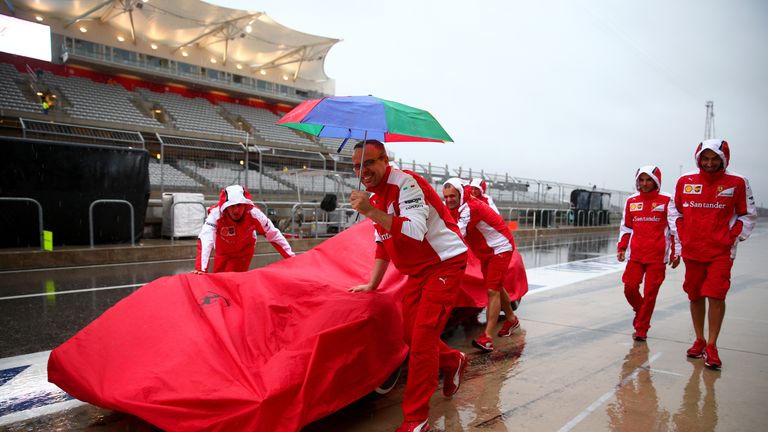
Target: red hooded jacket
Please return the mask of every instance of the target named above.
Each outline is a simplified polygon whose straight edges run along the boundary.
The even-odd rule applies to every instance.
[[[670,195],[660,191],[661,183],[661,172],[659,168],[654,166],[643,166],[637,170],[635,177],[637,193],[629,197],[625,202],[617,247],[617,251],[627,251],[627,259],[645,264],[667,262],[680,254],[680,244],[674,223],[670,222],[668,218],[670,212],[674,211],[674,201]],[[646,174],[652,178],[657,187],[652,191],[645,193],[640,191],[639,178],[641,174]]]
[[[503,218],[482,201],[471,196],[461,179],[451,178],[443,184],[449,184],[458,190],[460,195],[459,207],[450,210],[452,215],[455,219],[464,238],[471,251],[483,262],[497,254],[514,250],[515,246],[513,237]]]
[[[209,209],[209,213],[198,237],[198,250],[196,260],[196,270],[206,272],[211,253],[214,247],[218,256],[246,256],[253,255],[255,246],[257,233],[265,236],[284,259],[295,255],[283,235],[261,211],[253,205],[250,194],[243,186],[233,185],[222,190],[219,203]],[[248,207],[242,218],[237,221],[231,219],[225,209],[234,204],[242,204]]]
[[[752,232],[757,216],[753,195],[747,178],[727,170],[730,154],[728,142],[718,139],[712,139],[701,142],[694,153],[699,171],[686,173],[681,176],[677,183],[674,197],[676,212],[670,216],[676,224],[682,244],[682,256],[696,261],[709,262],[724,255],[735,259],[737,242],[746,240]],[[708,173],[701,169],[700,162],[701,153],[708,149],[714,151],[722,161],[722,169],[715,173]]]

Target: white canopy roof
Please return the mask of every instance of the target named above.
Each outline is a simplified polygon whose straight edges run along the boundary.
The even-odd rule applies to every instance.
[[[340,40],[300,32],[281,25],[262,12],[246,11],[217,6],[197,0],[6,0],[6,5],[58,18],[69,26],[83,20],[96,21],[112,26],[135,40],[142,39],[166,45],[176,50],[193,45],[206,50],[224,62],[236,62],[250,67],[252,71],[277,68],[296,79],[311,81],[324,81],[329,79],[324,70],[324,61],[329,49]]]

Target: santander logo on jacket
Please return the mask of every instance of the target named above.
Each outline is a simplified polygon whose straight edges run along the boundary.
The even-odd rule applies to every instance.
[[[654,166],[643,166],[637,170],[635,177],[637,193],[628,197],[625,203],[617,248],[620,252],[626,250],[628,259],[646,264],[663,262],[667,263],[672,257],[679,256],[681,247],[678,238],[675,225],[668,220],[669,211],[674,211],[674,201],[670,195],[660,191],[661,183],[661,172],[659,168]],[[641,192],[639,180],[641,174],[646,174],[655,182],[656,188],[649,192]]]
[[[696,150],[695,157],[700,170],[683,174],[677,182],[674,199],[676,210],[670,217],[676,224],[682,243],[682,257],[707,262],[724,255],[730,255],[731,259],[735,258],[737,242],[748,239],[756,220],[756,208],[749,183],[745,177],[727,170],[730,157],[728,142],[717,139],[703,141]],[[706,150],[713,150],[722,161],[722,168],[714,173],[704,171],[700,165],[701,154]]]
[[[407,275],[414,275],[419,273],[430,265],[437,264],[465,253],[467,248],[460,234],[459,229],[440,198],[428,182],[415,173],[394,168],[389,165],[379,185],[367,190],[374,193],[370,199],[373,206],[394,216],[390,231],[386,231],[379,225],[374,223],[377,244],[376,258],[392,261],[398,270]]]

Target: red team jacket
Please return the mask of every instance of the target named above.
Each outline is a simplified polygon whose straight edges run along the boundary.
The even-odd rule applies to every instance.
[[[749,238],[757,217],[756,209],[750,186],[745,177],[727,170],[730,154],[727,142],[718,139],[705,141],[699,145],[695,154],[698,167],[701,153],[708,148],[718,154],[723,162],[723,169],[713,174],[702,171],[685,173],[678,180],[675,191],[675,206],[677,211],[671,217],[676,224],[682,243],[682,256],[696,261],[709,262],[719,257],[728,256],[735,259],[737,242]]]
[[[222,191],[219,204],[210,208],[208,215],[198,238],[198,251],[196,259],[196,270],[206,272],[211,253],[214,248],[218,256],[253,256],[257,233],[263,235],[284,258],[295,256],[292,249],[282,234],[260,210],[254,206],[250,198],[250,194],[240,186],[236,185],[228,187]],[[249,209],[238,222],[233,220],[224,211],[229,205],[241,204],[248,205]]]
[[[462,234],[471,251],[477,256],[479,260],[484,261],[498,254],[514,250],[514,242],[512,234],[501,216],[485,203],[471,196],[468,191],[464,189],[461,180],[457,178],[447,180],[446,184],[450,184],[460,192],[460,205],[455,209],[450,210],[451,214],[455,219]]]
[[[374,193],[370,200],[374,207],[393,216],[392,226],[389,232],[374,222],[377,245],[376,258],[391,261],[399,271],[407,275],[416,275],[432,265],[440,263],[465,253],[467,249],[456,225],[443,202],[429,183],[417,174],[388,166],[380,184],[367,190]]]
[[[681,246],[677,234],[675,224],[669,220],[669,214],[676,213],[674,209],[675,202],[670,195],[660,191],[661,183],[661,172],[659,168],[654,166],[642,166],[635,175],[637,193],[628,197],[625,203],[620,228],[619,240],[617,246],[618,251],[627,251],[627,259],[645,264],[656,263],[668,263],[670,259],[680,255]],[[656,182],[657,189],[647,193],[640,192],[638,178],[643,173],[648,175]]]

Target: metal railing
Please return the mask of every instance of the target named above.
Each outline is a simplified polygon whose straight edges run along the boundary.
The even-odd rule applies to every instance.
[[[93,209],[96,204],[103,203],[117,203],[128,204],[130,211],[130,221],[131,245],[135,246],[134,212],[133,205],[129,202],[125,200],[113,199],[100,199],[92,202],[89,207],[89,226],[90,244],[90,248],[94,248],[94,240],[93,217]]]
[[[31,198],[25,197],[0,197],[0,200],[5,201],[9,201],[32,202],[37,206],[38,210],[38,221],[39,231],[40,249],[44,251],[44,237],[43,212],[41,204],[36,200]]]
[[[612,217],[616,217],[616,213],[603,210],[576,210],[570,209],[532,208],[501,207],[502,216],[506,216],[507,221],[516,222],[519,228],[534,229],[539,229],[556,228],[564,226],[585,226],[606,225],[610,223]]]

